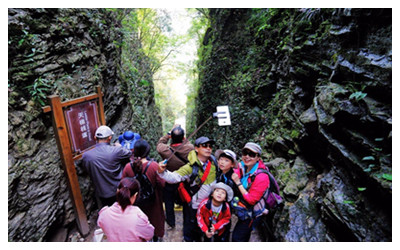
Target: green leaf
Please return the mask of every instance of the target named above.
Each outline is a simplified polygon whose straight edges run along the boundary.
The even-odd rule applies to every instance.
[[[386,180],[392,181],[392,174],[382,174],[382,178]]]
[[[349,99],[356,99],[354,100],[358,101],[366,97],[367,95],[368,94],[358,91],[350,95]]]
[[[372,156],[367,156],[363,158],[362,161],[373,161],[376,159]]]
[[[141,80],[140,83],[142,86],[148,86],[151,84],[146,80]]]
[[[350,200],[345,200],[344,199],[343,204],[355,204],[355,202]]]
[[[362,187],[358,187],[358,191],[362,191],[361,192],[366,190],[368,188]]]

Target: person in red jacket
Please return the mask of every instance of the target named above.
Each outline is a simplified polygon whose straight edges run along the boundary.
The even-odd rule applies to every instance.
[[[152,203],[148,204],[142,204],[138,206],[143,212],[147,215],[150,222],[154,227],[154,235],[153,240],[154,242],[161,241],[164,235],[165,231],[164,227],[165,225],[165,215],[163,210],[162,197],[162,190],[166,182],[157,175],[158,163],[154,161],[148,157],[150,150],[150,146],[146,140],[140,139],[135,143],[134,148],[134,153],[135,159],[132,164],[128,163],[123,170],[122,174],[122,178],[129,177],[133,177],[139,172],[143,173],[146,169],[146,165],[150,162],[149,166],[146,172],[146,175],[152,184],[155,191],[155,199]]]
[[[204,234],[204,241],[211,241],[212,238],[216,242],[224,242],[230,240],[225,237],[228,234],[224,234],[225,226],[229,224],[231,218],[231,214],[230,209],[228,202],[233,199],[233,192],[231,188],[227,185],[221,182],[214,184],[212,190],[213,190],[209,197],[201,202],[197,211],[197,219],[198,225]]]

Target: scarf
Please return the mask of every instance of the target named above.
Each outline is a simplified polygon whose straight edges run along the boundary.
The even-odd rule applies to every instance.
[[[259,163],[257,162],[248,173],[245,173],[246,171],[244,171],[244,173],[243,177],[241,178],[241,182],[244,188],[247,190],[249,184],[248,181],[249,176],[255,173],[258,167]],[[245,166],[243,161],[242,160],[241,164],[244,169],[245,170],[247,170],[247,167]]]

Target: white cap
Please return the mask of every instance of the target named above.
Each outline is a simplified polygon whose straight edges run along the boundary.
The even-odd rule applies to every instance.
[[[261,155],[262,149],[261,151],[261,147],[257,144],[252,142],[247,142],[249,143],[246,143],[243,149],[247,148],[248,149],[260,155]]]
[[[234,164],[236,165],[237,162],[236,155],[234,152],[228,149],[223,149],[225,150],[219,149],[215,152],[215,155],[217,159],[217,160],[223,155],[227,156],[232,159]]]
[[[95,133],[96,138],[102,139],[114,135],[114,132],[107,126],[103,125],[99,127],[98,127]]]
[[[231,187],[227,185],[222,182],[217,182],[219,183],[214,184],[212,188],[213,191],[213,193],[216,188],[222,189],[226,191],[226,197],[228,202],[230,202],[232,200],[233,196],[233,191]]]

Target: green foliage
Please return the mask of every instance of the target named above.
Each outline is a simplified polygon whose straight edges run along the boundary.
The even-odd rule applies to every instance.
[[[363,158],[362,161],[373,161],[376,159],[372,156],[367,156]]]
[[[369,164],[367,168],[362,171],[366,172],[370,172],[374,169],[376,168],[376,164]]]
[[[23,89],[27,89],[29,94],[33,101],[42,106],[45,106],[45,101],[52,88],[52,86],[48,84],[49,82],[47,79],[40,77],[35,80],[33,84],[27,86]]]
[[[344,199],[343,204],[346,204],[355,205],[355,202],[351,200],[345,200]]]
[[[350,100],[360,101],[361,100],[367,96],[367,94],[360,91],[358,91],[356,92],[351,94],[349,97]]]
[[[388,174],[384,173],[383,175],[382,173],[382,178],[389,181],[392,181],[392,174]]]

